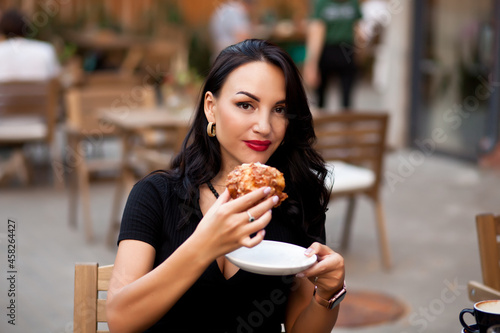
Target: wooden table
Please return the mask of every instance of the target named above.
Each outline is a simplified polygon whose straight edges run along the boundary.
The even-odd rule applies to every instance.
[[[123,201],[124,195],[135,181],[133,166],[130,162],[130,157],[136,147],[134,140],[140,136],[144,136],[153,131],[170,134],[171,140],[169,144],[174,153],[178,152],[186,135],[194,107],[190,107],[174,112],[170,112],[164,108],[132,108],[117,108],[101,109],[102,115],[101,120],[109,126],[115,126],[122,139],[122,157],[120,175],[118,178],[113,203],[110,227],[108,233],[108,242],[111,246],[115,241],[115,236],[120,224],[121,211],[120,207]]]
[[[192,115],[189,111],[190,107],[174,112],[170,112],[162,108],[135,108],[118,107],[102,109],[102,121],[108,124],[115,126],[121,132],[123,137],[129,137],[135,135],[140,132],[146,130],[168,130],[179,131],[179,134],[183,134],[182,131],[186,129]],[[179,149],[181,144],[184,137],[181,137],[178,147]]]

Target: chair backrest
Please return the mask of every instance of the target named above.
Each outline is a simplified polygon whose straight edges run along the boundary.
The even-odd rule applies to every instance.
[[[374,171],[375,177],[375,181],[371,189],[373,195],[377,195],[376,190],[378,188],[382,178],[382,174],[383,160],[385,151],[388,114],[384,113],[364,113],[352,111],[345,113],[326,113],[315,115],[313,119],[317,140],[315,147],[321,154],[326,161],[342,161],[351,164],[366,167]]]
[[[42,118],[47,127],[45,142],[51,142],[53,138],[57,117],[57,113],[59,86],[57,80],[44,80],[42,81],[13,81],[0,83],[0,117],[38,117]]]
[[[145,85],[135,85],[106,86],[98,85],[96,86],[89,86],[75,87],[68,90],[65,95],[65,100],[67,116],[67,121],[69,125],[77,128],[82,131],[88,131],[90,135],[94,131],[99,130],[99,134],[109,134],[114,131],[107,125],[101,122],[100,108],[116,108],[122,112],[126,112],[127,109],[133,109],[139,107],[154,107],[155,103],[155,93],[152,87]]]
[[[478,240],[481,264],[483,283],[487,286],[500,291],[500,216],[496,216],[492,214],[482,214],[476,216],[476,225]]]
[[[113,265],[99,267],[98,263],[77,263],[75,266],[74,306],[74,333],[103,333],[109,331],[105,328],[100,329],[99,326],[107,326],[105,325],[99,325],[99,322],[103,324],[107,322],[105,307],[106,299],[104,295],[107,291],[109,287],[109,282],[113,269]]]

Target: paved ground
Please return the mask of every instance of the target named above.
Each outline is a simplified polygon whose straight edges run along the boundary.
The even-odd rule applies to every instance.
[[[494,171],[478,169],[475,165],[434,155],[425,156],[417,151],[404,150],[390,153],[387,158],[385,183],[383,193],[394,268],[388,273],[380,267],[371,203],[360,200],[356,212],[350,251],[345,253],[348,285],[351,290],[379,292],[396,298],[405,304],[407,314],[397,321],[363,328],[335,328],[335,332],[382,332],[386,333],[421,332],[461,332],[458,315],[462,308],[471,306],[464,287],[470,279],[481,279],[473,215],[483,212],[499,212],[500,175]],[[0,313],[0,332],[34,332],[55,333],[72,332],[73,290],[73,264],[80,261],[96,261],[106,265],[113,262],[116,249],[105,247],[105,235],[108,224],[113,187],[111,182],[95,183],[92,187],[92,209],[97,237],[93,244],[85,243],[81,223],[78,230],[70,229],[67,220],[67,196],[65,191],[58,191],[39,179],[39,185],[27,188],[13,187],[0,189]],[[16,222],[15,298],[8,295],[10,273],[8,265],[8,218]],[[334,248],[338,243],[337,236],[345,202],[340,201],[331,205],[327,220],[328,242]],[[16,301],[15,326],[8,324],[8,306],[11,299]]]

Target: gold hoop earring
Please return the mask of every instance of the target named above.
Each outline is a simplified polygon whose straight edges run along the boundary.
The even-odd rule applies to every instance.
[[[213,122],[209,122],[207,128],[207,133],[209,137],[215,137],[216,135],[216,124]]]

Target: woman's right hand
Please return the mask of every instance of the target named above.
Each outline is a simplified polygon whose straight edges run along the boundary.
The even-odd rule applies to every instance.
[[[270,192],[270,187],[264,187],[233,200],[231,200],[229,193],[227,189],[222,193],[200,222],[192,236],[199,239],[209,252],[215,258],[230,252],[242,246],[248,247],[252,247],[260,243],[264,238],[265,233],[264,229],[270,221],[272,216],[271,209],[278,201],[278,196],[273,196],[261,202]],[[249,214],[255,218],[254,222],[250,222]]]

